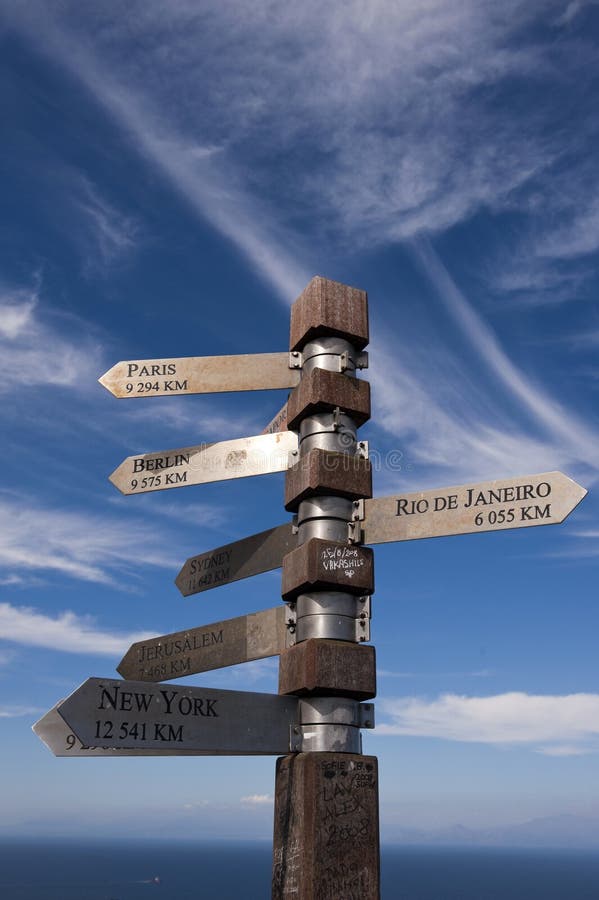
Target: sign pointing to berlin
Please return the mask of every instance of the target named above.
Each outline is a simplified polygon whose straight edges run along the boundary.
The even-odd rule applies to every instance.
[[[370,544],[407,540],[562,523],[588,492],[571,479],[558,471],[506,479],[397,495],[364,501],[364,519],[361,523],[363,543]]]
[[[191,485],[284,471],[289,467],[289,453],[297,449],[298,439],[295,433],[287,431],[278,433],[205,444],[190,447],[131,456],[125,459],[110,476],[110,481],[124,494],[135,494]]]
[[[290,727],[298,722],[298,697],[194,687],[181,687],[170,684],[160,685],[116,679],[89,678],[66,699],[57,705],[57,710],[69,728],[84,746],[139,749],[191,750],[208,755],[276,755],[288,753],[290,745]]]
[[[134,643],[129,649],[117,667],[117,671],[125,678],[155,682],[186,676],[280,654],[287,644],[287,619],[290,615],[288,607],[282,603],[277,607],[179,632]]]
[[[190,558],[185,562],[174,582],[183,596],[188,596],[209,590],[220,585],[247,578],[280,567],[285,554],[297,546],[297,538],[294,534],[291,523],[287,523]]]
[[[250,354],[227,356],[176,358],[124,361],[118,362],[98,380],[105,388],[118,398],[133,398],[253,390],[260,390],[295,387],[299,382],[301,373],[299,369],[289,367],[289,353]]]

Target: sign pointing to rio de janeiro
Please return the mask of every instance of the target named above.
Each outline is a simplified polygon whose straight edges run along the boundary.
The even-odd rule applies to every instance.
[[[281,604],[270,609],[134,643],[129,649],[117,667],[117,671],[125,678],[155,682],[186,676],[280,654],[288,642],[287,620],[291,615],[287,605]]]
[[[99,379],[100,383],[117,398],[132,398],[204,393],[291,388],[299,383],[301,373],[299,368],[289,368],[289,353],[249,354],[229,356],[177,358],[124,361],[118,362]]]
[[[288,753],[290,746],[290,727],[298,721],[298,697],[197,687],[152,684],[142,681],[128,681],[117,679],[90,678],[57,706],[57,710],[69,728],[84,746],[152,750],[190,750],[209,755],[278,755]]]
[[[125,459],[110,476],[110,481],[124,494],[133,494],[283,471],[289,467],[289,453],[297,449],[298,439],[295,433],[287,431],[278,433],[205,444],[190,447],[131,456]]]
[[[365,544],[373,544],[461,534],[562,523],[588,492],[571,479],[558,471],[506,479],[390,496],[364,501],[364,518],[361,523],[362,539]]]
[[[175,580],[176,585],[183,596],[188,596],[206,591],[218,586],[272,570],[281,566],[284,555],[297,546],[297,539],[290,522],[190,558],[185,562]]]

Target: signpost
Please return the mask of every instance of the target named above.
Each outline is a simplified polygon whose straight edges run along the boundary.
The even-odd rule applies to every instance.
[[[298,698],[271,694],[152,684],[142,681],[126,681],[118,679],[89,678],[66,699],[57,705],[57,712],[84,746],[154,750],[191,750],[198,754],[215,755],[277,755],[289,752],[290,729],[298,720]]]
[[[297,449],[297,437],[292,431],[206,444],[127,457],[110,476],[110,480],[124,495],[136,494],[283,471],[289,467],[289,453]]]
[[[372,471],[365,443],[357,439],[357,428],[370,418],[370,386],[355,375],[365,364],[369,334],[366,292],[315,276],[292,306],[289,353],[126,361],[118,363],[99,380],[114,396],[131,398],[293,387],[287,401],[261,435],[128,457],[109,478],[126,495],[286,470],[285,507],[295,520],[187,559],[175,582],[184,597],[282,566],[282,595],[286,605],[142,641],[132,645],[117,668],[126,680],[91,678],[37,722],[33,729],[56,756],[280,755],[276,768],[272,900],[379,900],[378,770],[376,757],[362,755],[360,728],[374,728],[372,699],[376,694],[375,648],[367,646],[374,579],[373,550],[364,545],[562,523],[587,493],[585,489],[558,471],[372,499]],[[219,690],[164,681],[275,655],[279,656],[279,695]]]
[[[116,668],[123,678],[154,682],[158,682],[277,655],[292,642],[287,622],[293,623],[294,619],[287,606],[282,605],[263,611],[210,624],[192,629],[134,643]]]
[[[492,531],[562,523],[586,495],[587,491],[562,473],[555,472],[513,477],[505,479],[365,500],[363,504],[362,539],[365,544],[373,544],[488,531]],[[355,517],[360,518],[360,507],[356,504]]]
[[[190,558],[185,562],[177,576],[175,583],[183,596],[188,596],[208,590],[223,584],[239,580],[280,567],[285,554],[297,545],[297,539],[290,522]]]
[[[272,389],[293,387],[299,383],[301,373],[297,367],[291,368],[289,353],[267,353],[209,357],[200,357],[123,361],[116,364],[98,380],[110,393],[119,398],[132,398]]]

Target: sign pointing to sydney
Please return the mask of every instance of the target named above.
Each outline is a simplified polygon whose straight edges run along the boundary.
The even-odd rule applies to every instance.
[[[301,374],[299,368],[289,368],[289,353],[250,354],[227,356],[176,358],[124,361],[118,362],[99,379],[100,383],[117,398],[137,398],[141,397],[253,390],[260,390],[295,387],[299,382]]]

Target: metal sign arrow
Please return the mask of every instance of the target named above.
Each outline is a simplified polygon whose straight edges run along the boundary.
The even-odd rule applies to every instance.
[[[190,447],[131,456],[125,459],[109,477],[111,482],[124,494],[136,494],[192,485],[284,471],[289,467],[289,453],[297,449],[298,439],[296,433],[287,431],[278,433],[205,444]]]
[[[364,544],[374,544],[470,533],[555,524],[561,523],[583,499],[588,491],[560,472],[545,473],[397,495],[364,501],[361,529]],[[360,500],[356,506],[356,519],[360,519]]]
[[[117,398],[131,398],[165,396],[188,394],[291,388],[299,383],[301,372],[297,367],[289,368],[289,353],[248,354],[229,356],[173,358],[125,361],[118,362],[99,379],[100,383]]]
[[[183,596],[188,596],[206,591],[223,584],[239,580],[280,567],[285,554],[297,546],[297,538],[293,531],[291,523],[287,523],[190,558],[185,562],[176,578],[175,583]]]
[[[195,687],[151,684],[143,681],[128,681],[113,679],[90,678],[57,706],[58,713],[84,746],[157,750],[191,750],[208,755],[278,755],[288,753],[290,745],[290,727],[298,721],[298,697]]]
[[[192,750],[123,748],[85,747],[70,729],[57,711],[61,701],[35,723],[32,730],[56,757],[112,757],[135,756],[190,756],[205,755],[200,752]]]
[[[117,667],[117,671],[125,678],[141,681],[159,682],[280,654],[291,641],[288,637],[287,618],[294,622],[287,604],[281,604],[270,609],[134,643],[129,649]]]

